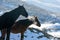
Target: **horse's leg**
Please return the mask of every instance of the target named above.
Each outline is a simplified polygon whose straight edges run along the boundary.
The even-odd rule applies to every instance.
[[[4,30],[1,30],[2,35],[0,39],[0,40],[4,40],[5,38],[6,29],[2,29]]]
[[[10,27],[8,28],[7,29],[7,35],[6,40],[10,40],[10,35],[11,27]]]
[[[25,39],[24,38],[24,33],[21,33],[21,40]]]

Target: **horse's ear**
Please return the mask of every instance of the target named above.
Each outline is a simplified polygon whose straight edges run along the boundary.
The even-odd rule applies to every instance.
[[[24,7],[24,3],[23,5],[20,6],[23,7]]]
[[[24,5],[25,4],[21,5],[24,6]]]
[[[23,6],[21,5],[17,6],[19,7]]]
[[[22,7],[20,5],[17,7]]]
[[[37,16],[33,16],[36,18],[37,18]]]

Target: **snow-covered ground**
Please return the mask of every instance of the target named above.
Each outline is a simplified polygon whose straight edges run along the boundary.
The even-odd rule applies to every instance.
[[[29,26],[29,28],[35,28],[44,32],[45,31],[47,34],[52,35],[54,37],[60,38],[60,30],[57,31],[53,29],[60,29],[60,24],[59,23],[56,23],[56,24],[41,24],[41,27],[39,27],[33,24]],[[39,39],[37,38],[39,35],[42,35],[42,32],[40,32],[40,34],[32,33],[32,32],[30,32],[29,30],[26,31],[24,35],[27,36],[27,37],[24,38],[24,40],[28,40],[29,39],[29,40],[48,40],[48,38],[45,37],[43,37]],[[20,34],[18,33],[18,34],[13,34],[13,33],[11,33],[11,40],[16,39],[16,40],[19,40],[20,36],[19,36]],[[56,26],[59,26],[59,28],[57,28]],[[47,29],[48,31],[46,31]],[[50,29],[50,30],[49,29]],[[52,30],[52,31],[51,30]],[[16,37],[16,38],[15,37]],[[32,38],[33,37],[33,38]]]
[[[37,29],[42,31],[46,31],[46,33],[47,33],[55,37],[56,37],[60,38],[60,24],[58,23],[54,24],[41,24],[41,27],[39,27],[33,24],[34,25],[32,25],[28,27],[37,28]]]

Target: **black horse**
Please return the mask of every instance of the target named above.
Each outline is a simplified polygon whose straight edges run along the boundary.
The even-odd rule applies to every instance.
[[[37,17],[35,16],[31,16],[29,17],[28,15],[28,18],[23,20],[18,20],[20,21],[15,22],[11,29],[11,32],[15,34],[20,33],[21,33],[21,37],[20,40],[23,40],[24,38],[24,34],[27,29],[29,26],[29,25],[34,24],[40,27],[41,25]],[[7,29],[3,29],[2,33],[3,31],[2,36],[5,37],[6,31],[5,30]]]
[[[7,30],[7,35],[6,40],[10,40],[9,37],[10,37],[10,33],[12,26],[16,20],[20,15],[22,15],[26,17],[28,17],[28,15],[24,7],[23,6],[19,6],[19,7],[9,12],[4,13],[0,18],[0,27],[1,33],[3,29],[7,29],[6,32]],[[4,40],[4,38],[1,39]]]

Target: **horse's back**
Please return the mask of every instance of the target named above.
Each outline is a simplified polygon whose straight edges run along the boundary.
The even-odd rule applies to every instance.
[[[23,19],[25,20],[20,20],[15,23],[17,25],[26,25],[24,26],[31,24],[32,22],[28,19]]]

